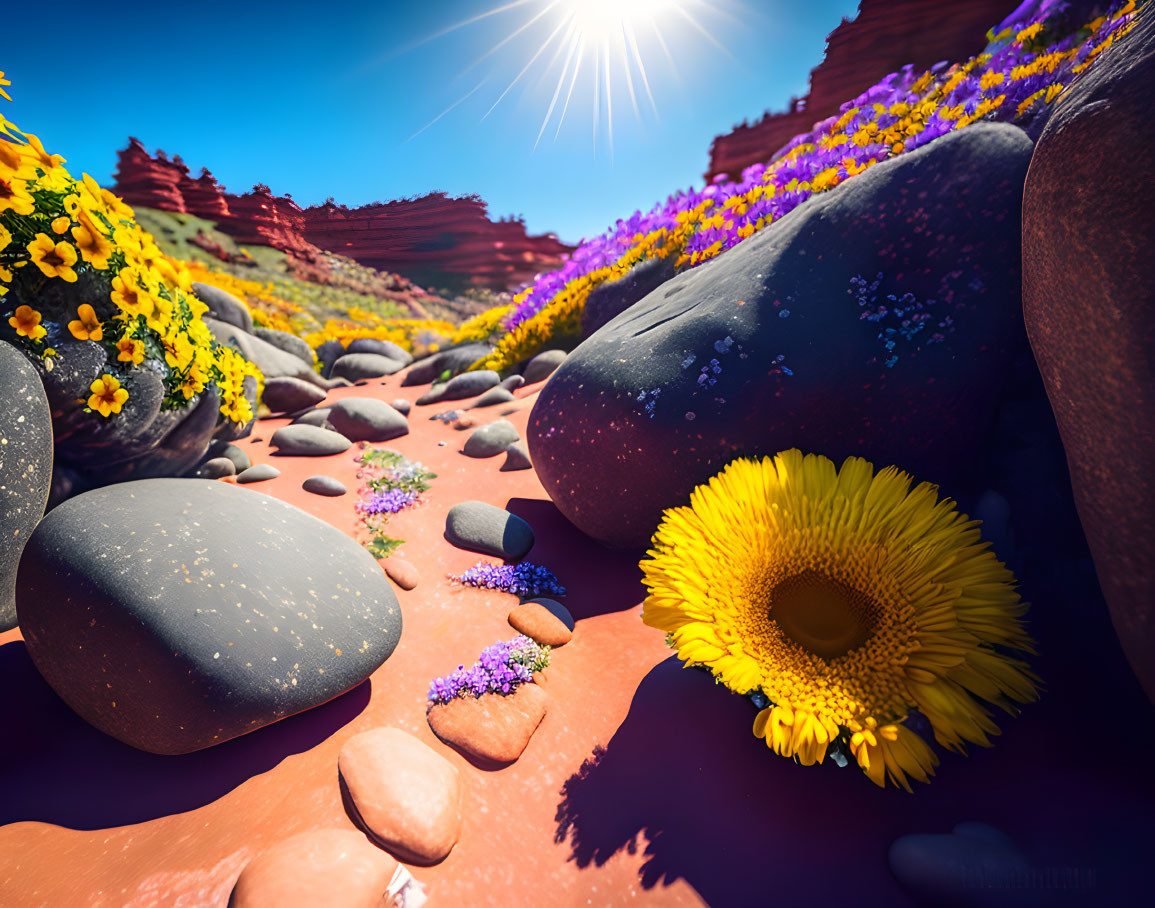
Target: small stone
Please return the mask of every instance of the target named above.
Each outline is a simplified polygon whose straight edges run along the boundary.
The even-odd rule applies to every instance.
[[[408,415],[411,409],[411,402],[405,399],[399,398],[389,403],[396,410],[404,415]]]
[[[522,443],[510,444],[506,449],[506,459],[500,469],[501,472],[529,469],[533,467],[528,453]]]
[[[334,429],[328,418],[331,411],[329,407],[323,408],[314,408],[296,417],[293,421],[292,425],[309,425],[332,430]]]
[[[295,377],[277,377],[268,380],[262,393],[262,401],[273,413],[283,413],[314,406],[324,400],[326,395],[324,390],[311,383]]]
[[[329,340],[319,345],[314,352],[317,358],[322,364],[322,375],[329,377],[332,366],[335,361],[345,354],[345,348],[339,341],[333,340]]]
[[[334,429],[352,441],[380,442],[408,434],[409,428],[407,418],[382,400],[365,397],[345,397],[331,405],[328,419]]]
[[[444,400],[452,400],[463,399],[475,396],[499,384],[500,378],[496,372],[491,370],[479,370],[461,374],[450,379],[445,385],[439,399]]]
[[[430,390],[417,399],[416,404],[422,406],[437,402],[441,400],[445,390],[447,383],[436,383],[431,386]]]
[[[324,456],[342,453],[350,447],[351,443],[346,437],[336,432],[318,427],[298,424],[282,427],[275,432],[270,441],[271,446],[278,449],[277,453],[283,455],[312,456]]]
[[[483,458],[495,456],[503,452],[511,445],[519,441],[520,437],[515,427],[506,420],[501,419],[492,422],[479,428],[470,435],[464,446],[463,453],[470,457]]]
[[[390,556],[380,561],[382,567],[389,578],[398,586],[406,591],[414,589],[418,585],[420,578],[418,570],[412,563],[397,556]]]
[[[347,353],[335,361],[330,373],[332,377],[343,377],[355,383],[364,380],[393,374],[405,367],[403,363],[377,354],[367,353]]]
[[[453,506],[447,514],[445,536],[450,543],[458,547],[515,561],[525,556],[534,545],[534,532],[525,520],[501,508],[479,501],[466,501]]]
[[[209,458],[198,466],[194,474],[196,478],[211,479],[218,479],[223,477],[236,475],[236,467],[232,460],[226,457]]]
[[[357,338],[350,342],[346,350],[347,354],[365,353],[379,355],[398,362],[405,366],[409,365],[413,360],[412,354],[393,342],[368,338]]]
[[[240,473],[252,466],[251,460],[246,452],[238,446],[227,442],[214,442],[210,447],[207,453],[207,458],[225,457],[234,463],[236,473]]]
[[[475,343],[443,350],[412,365],[402,380],[402,386],[425,384],[432,382],[447,371],[452,375],[461,371],[491,352],[492,348],[485,344]]]
[[[307,342],[294,334],[278,330],[261,327],[255,327],[251,332],[257,337],[299,358],[312,369],[315,361],[313,351]]]
[[[485,694],[479,698],[459,697],[447,703],[434,705],[426,715],[430,727],[440,739],[466,755],[483,764],[507,764],[519,758],[548,710],[548,695],[534,682],[520,685],[511,695]]]
[[[480,408],[492,406],[513,401],[515,398],[511,391],[505,388],[499,386],[490,389],[478,397],[478,399],[470,406]]]
[[[382,847],[399,858],[411,863],[432,864],[442,861],[451,852],[460,834],[462,786],[457,769],[444,757],[409,733],[392,727],[378,727],[351,737],[343,746],[338,757],[339,776],[347,792],[354,817]]]
[[[214,286],[194,281],[192,288],[193,295],[206,305],[210,316],[239,328],[248,333],[253,333],[253,323],[250,311],[244,303],[229,293]]]
[[[508,615],[509,624],[518,631],[539,643],[553,647],[565,645],[572,639],[575,622],[569,611],[562,604],[551,599],[542,598],[526,601],[514,607]]]
[[[525,380],[524,376],[517,374],[512,374],[501,382],[498,387],[503,388],[512,392],[525,384]]]
[[[280,474],[280,470],[270,464],[257,464],[246,469],[237,474],[237,482],[243,484],[277,478]]]
[[[360,832],[350,829],[322,829],[305,832],[285,840],[263,852],[246,865],[237,880],[228,903],[231,908],[268,908],[272,906],[303,905],[312,908],[377,908],[385,904],[390,884],[399,866],[396,860],[374,845]]]
[[[549,377],[561,364],[567,356],[566,350],[553,349],[541,352],[528,361],[523,374],[526,385],[541,381]]]
[[[308,478],[303,482],[302,487],[305,491],[327,497],[338,497],[346,494],[347,490],[344,484],[332,477],[321,475],[315,475]]]

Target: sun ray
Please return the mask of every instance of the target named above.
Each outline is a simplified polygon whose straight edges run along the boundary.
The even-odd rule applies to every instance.
[[[463,75],[471,70],[530,28],[538,21],[559,4],[560,0],[552,0],[537,13],[533,16],[466,67],[460,74]],[[571,19],[573,14],[569,13]]]
[[[578,39],[576,34],[571,30],[569,45],[569,51],[555,87],[553,95],[540,129],[534,144],[534,149],[536,149],[555,108],[567,73],[578,47]]]
[[[518,74],[509,84],[481,119],[485,120],[533,65],[542,54],[546,50],[563,27],[565,23],[564,21],[559,24],[531,57]]]
[[[468,92],[450,105],[428,123],[404,141],[402,144],[406,144],[432,126],[455,108],[474,94],[484,85],[486,80],[483,79]]]
[[[636,32],[632,24],[627,22],[625,26],[625,31],[633,56],[634,61],[639,71],[644,89],[655,118],[659,117],[656,103],[654,99],[642,56],[638,45]]]
[[[581,64],[584,58],[585,49],[579,38],[578,51],[578,56],[573,75],[571,79],[566,98],[554,138],[555,143],[560,133],[560,130],[565,118],[574,89]]]

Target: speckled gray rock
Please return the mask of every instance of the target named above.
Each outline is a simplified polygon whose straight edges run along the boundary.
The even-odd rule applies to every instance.
[[[342,453],[350,447],[349,439],[334,431],[314,426],[298,424],[283,427],[274,432],[269,444],[277,449],[277,453],[283,455],[308,456],[324,456]]]
[[[458,547],[516,561],[526,555],[534,544],[534,533],[529,524],[523,519],[491,504],[478,501],[466,501],[452,507],[447,515],[445,536],[448,541]]]
[[[228,476],[236,475],[237,469],[233,461],[225,457],[219,457],[206,460],[197,467],[194,474],[194,478],[213,480]]]
[[[329,340],[319,345],[314,352],[317,358],[322,364],[322,370],[321,374],[328,377],[330,374],[333,363],[345,353],[345,348],[339,341],[333,340]]]
[[[429,357],[414,363],[403,378],[401,386],[407,386],[431,383],[447,370],[452,375],[457,374],[491,352],[492,348],[486,344],[474,343],[443,350]]]
[[[506,420],[500,419],[482,426],[474,431],[465,442],[462,452],[471,457],[482,458],[495,456],[502,453],[511,445],[519,441],[520,437],[514,426]]]
[[[532,468],[532,463],[527,451],[522,443],[510,444],[506,449],[506,458],[500,469],[502,472],[522,470]]]
[[[347,490],[344,484],[332,477],[321,475],[315,475],[306,479],[302,485],[303,490],[319,495],[329,497],[338,497],[346,494]]]
[[[548,378],[561,364],[566,358],[567,354],[565,350],[554,349],[541,352],[528,361],[523,374],[526,384],[531,384]]]
[[[327,407],[322,408],[315,408],[301,414],[294,419],[292,424],[297,425],[308,425],[315,426],[332,430],[333,427],[328,418],[332,408]]]
[[[314,406],[324,400],[326,395],[324,390],[314,384],[298,378],[288,376],[268,379],[262,394],[262,401],[273,413],[283,413]]]
[[[401,397],[390,402],[390,405],[401,414],[408,416],[411,410],[411,402]]]
[[[257,337],[283,350],[296,356],[312,368],[315,362],[312,349],[306,341],[295,335],[287,332],[261,327],[254,327],[252,333]]]
[[[335,362],[330,372],[331,376],[345,378],[355,383],[360,381],[394,374],[404,368],[403,364],[398,361],[373,353],[347,353]]]
[[[357,338],[350,342],[346,350],[347,354],[362,353],[368,353],[383,356],[389,359],[399,362],[404,366],[409,365],[413,360],[412,354],[393,342],[369,338]]]
[[[237,482],[243,484],[254,482],[263,481],[275,478],[280,475],[280,470],[270,464],[263,463],[253,465],[242,471],[237,476]]]
[[[192,285],[193,294],[208,307],[208,314],[212,317],[235,326],[246,332],[253,333],[253,323],[250,311],[244,303],[225,291],[213,286],[195,281]]]
[[[524,376],[518,374],[514,374],[509,376],[500,382],[499,387],[506,389],[512,392],[525,384],[525,380]]]
[[[249,455],[240,447],[226,442],[214,442],[209,448],[207,454],[208,458],[225,457],[232,461],[238,474],[252,465]]]
[[[585,338],[675,276],[675,255],[662,258],[653,258],[640,262],[620,278],[597,286],[588,296],[581,313],[581,335]]]
[[[478,398],[471,406],[471,408],[482,408],[510,402],[515,400],[514,395],[508,389],[498,386],[490,389],[478,397]]]
[[[16,626],[16,614],[13,594],[18,563],[29,535],[43,514],[50,488],[53,462],[53,443],[52,422],[47,397],[36,371],[23,355],[8,344],[0,342],[0,526],[3,530],[0,534],[0,632]]]
[[[100,489],[67,501],[48,514],[30,538],[17,579],[17,608],[29,654],[42,676],[74,711],[97,728],[139,749],[166,754],[186,753],[214,745],[325,702],[363,681],[392,654],[401,633],[401,611],[386,576],[366,550],[334,527],[272,497],[205,480],[153,479]]]
[[[328,419],[333,429],[352,441],[380,442],[408,434],[409,428],[406,417],[381,400],[364,397],[345,397],[330,405]]]

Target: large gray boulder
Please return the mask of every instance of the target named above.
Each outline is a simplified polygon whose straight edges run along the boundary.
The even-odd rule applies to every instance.
[[[253,333],[253,324],[252,317],[247,305],[228,292],[202,282],[194,282],[192,286],[193,294],[208,307],[208,315],[213,318],[230,324],[248,333]]]
[[[72,709],[97,728],[139,749],[177,755],[211,746],[325,702],[360,683],[390,656],[401,634],[401,611],[387,578],[367,551],[339,530],[278,499],[223,483],[196,479],[157,479],[123,484],[86,493],[60,505],[43,519],[28,542],[17,580],[16,603],[28,652],[43,677]]]
[[[685,504],[691,490],[736,457],[769,455],[794,446],[840,461],[854,454],[948,486],[971,469],[994,411],[1014,340],[1021,333],[1019,209],[1032,143],[1022,131],[1011,125],[978,123],[882,164],[806,202],[772,225],[706,264],[676,276],[600,329],[572,352],[543,387],[528,422],[528,447],[541,482],[563,514],[589,535],[612,544],[634,546],[647,544],[664,509]]]

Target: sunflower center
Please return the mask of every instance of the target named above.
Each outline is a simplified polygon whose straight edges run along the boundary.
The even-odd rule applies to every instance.
[[[869,596],[850,586],[814,570],[807,570],[780,581],[771,591],[769,598],[769,615],[790,640],[823,659],[834,659],[859,647],[868,640],[874,628],[877,605]]]

